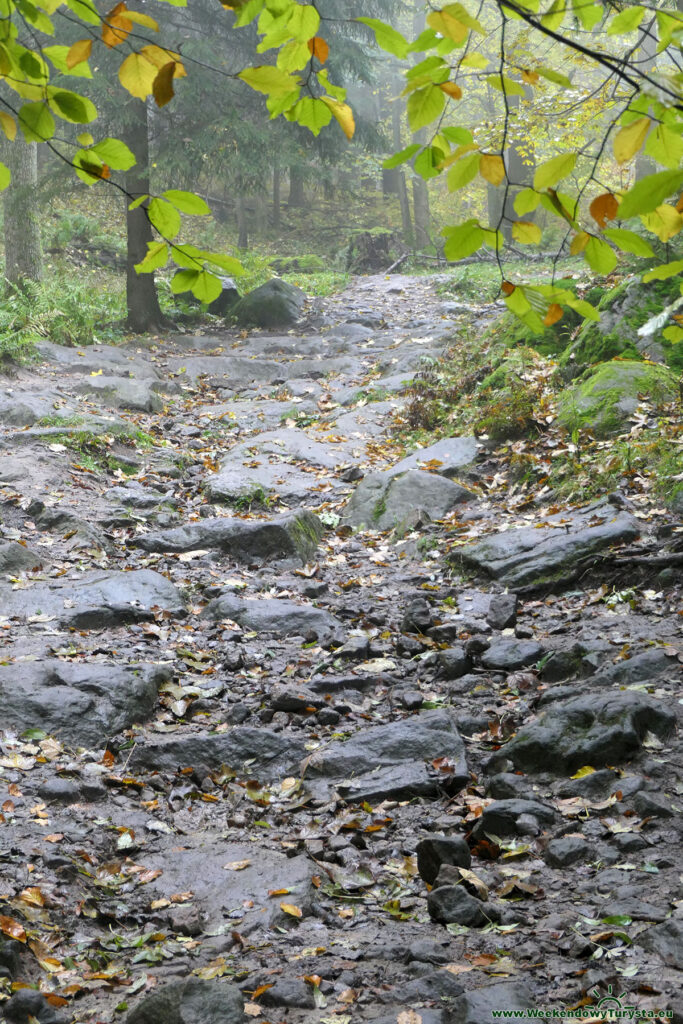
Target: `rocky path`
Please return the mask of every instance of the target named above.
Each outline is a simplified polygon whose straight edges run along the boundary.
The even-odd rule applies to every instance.
[[[149,344],[77,350],[42,344],[43,363],[1,380],[0,400],[0,1000],[8,1024],[114,1021],[220,1024],[240,1021],[336,1024],[473,1024],[493,1020],[492,1011],[572,1008],[588,1021],[617,1006],[682,1017],[683,908],[680,871],[683,755],[675,724],[681,713],[680,588],[670,572],[632,599],[613,600],[578,569],[617,544],[637,549],[654,527],[646,510],[618,494],[580,510],[532,505],[513,514],[492,491],[497,454],[476,438],[451,438],[406,456],[389,431],[407,381],[443,352],[456,326],[476,331],[491,313],[440,305],[427,280],[397,276],[359,279],[349,291],[310,309],[295,331],[179,335]]]

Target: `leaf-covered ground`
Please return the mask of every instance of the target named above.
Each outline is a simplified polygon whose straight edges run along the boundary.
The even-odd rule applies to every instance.
[[[498,1009],[595,1007],[610,993],[643,1010],[681,1012],[681,809],[680,520],[665,505],[666,483],[654,473],[645,445],[682,443],[674,405],[641,401],[617,438],[598,440],[557,427],[554,367],[526,351],[512,368],[521,421],[510,430],[509,380],[481,385],[496,367],[476,343],[501,311],[492,305],[443,303],[427,278],[359,278],[345,293],[311,304],[295,331],[177,335],[114,347],[40,346],[43,362],[5,377],[0,392],[0,597],[0,725],[0,990],[9,1022],[18,1021],[16,995],[28,986],[45,994],[38,1020],[111,1022],[170,980],[190,976],[238,985],[254,1022],[485,1021]],[[399,467],[413,446],[443,445]]]

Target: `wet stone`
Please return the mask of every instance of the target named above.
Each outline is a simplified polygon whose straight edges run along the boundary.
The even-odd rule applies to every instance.
[[[469,868],[471,864],[471,856],[469,848],[466,842],[462,837],[452,836],[434,836],[420,840],[416,849],[418,871],[422,879],[431,886],[436,880],[442,865],[453,865],[465,868]]]
[[[431,890],[428,895],[427,904],[430,918],[443,924],[455,923],[472,927],[482,927],[497,919],[497,914],[493,907],[466,892],[461,886],[446,885]]]
[[[474,830],[475,834],[492,833],[503,837],[528,833],[524,826],[525,822],[520,826],[520,820],[524,818],[531,818],[538,825],[537,832],[541,827],[552,825],[558,816],[555,809],[536,800],[524,799],[498,800],[484,807],[482,814],[477,820]]]
[[[204,610],[203,616],[214,621],[229,619],[246,629],[253,630],[259,633],[271,633],[281,636],[302,636],[307,639],[316,639],[324,641],[342,637],[345,631],[342,623],[327,611],[308,604],[300,604],[286,599],[268,598],[246,600],[229,593],[210,601]]]
[[[551,867],[560,868],[568,866],[578,861],[586,859],[589,852],[589,845],[583,837],[563,837],[551,841],[546,848],[546,861]]]
[[[236,986],[225,982],[209,981],[193,977],[188,978],[162,986],[144,997],[127,1015],[126,1024],[182,1024],[244,1024],[244,1001],[241,993]]]
[[[486,668],[513,671],[536,663],[543,656],[543,646],[531,640],[519,640],[512,638],[499,638],[491,641],[487,650],[482,656],[482,663]]]
[[[518,599],[516,594],[512,593],[505,593],[503,594],[496,594],[491,597],[488,610],[486,614],[486,620],[493,628],[501,630],[512,627],[516,624]]]
[[[13,575],[42,567],[44,563],[44,556],[28,547],[17,542],[11,541],[4,543],[0,543],[0,574]]]

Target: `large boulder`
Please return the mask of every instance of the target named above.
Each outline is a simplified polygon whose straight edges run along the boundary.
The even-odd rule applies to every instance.
[[[149,664],[135,664],[125,665],[73,663],[50,659],[43,662],[24,662],[0,666],[0,702],[3,728],[11,728],[20,733],[29,728],[40,728],[71,744],[99,747],[112,735],[136,723],[145,721],[152,712],[160,685],[170,679],[172,674],[168,666]]]
[[[304,564],[313,558],[324,530],[323,526],[317,516],[305,510],[300,510],[277,517],[272,520],[248,520],[229,517],[204,520],[187,525],[139,536],[133,543],[149,552],[183,552],[202,549],[217,550],[240,561],[254,561],[263,562],[291,557],[299,558]]]
[[[478,542],[461,547],[456,553],[463,563],[509,586],[535,585],[553,581],[568,575],[585,560],[614,545],[636,539],[640,532],[637,520],[626,512],[619,512],[605,499],[572,513],[551,515],[536,526],[510,530],[491,535]]]
[[[392,470],[368,474],[359,484],[346,507],[343,518],[348,525],[367,529],[384,530],[398,527],[417,512],[426,513],[428,519],[441,519],[457,506],[475,497],[474,493],[444,476],[417,469],[410,469],[399,474]]]
[[[197,733],[164,737],[148,736],[144,745],[137,745],[130,757],[130,767],[143,767],[156,771],[173,772],[189,768],[215,771],[224,764],[239,772],[244,772],[247,763],[258,778],[271,779],[289,775],[297,771],[298,764],[305,752],[304,742],[287,733],[275,733],[267,728],[234,727],[223,733]]]
[[[302,290],[278,278],[274,278],[245,295],[232,309],[233,314],[239,323],[246,326],[273,327],[287,326],[293,324],[298,320],[306,298]]]
[[[553,704],[532,723],[522,728],[492,761],[508,758],[516,768],[526,772],[551,770],[558,773],[572,772],[585,765],[599,767],[616,764],[636,755],[649,731],[664,740],[675,728],[676,717],[659,701],[639,692],[616,692],[602,695],[592,694]]]
[[[288,599],[268,598],[245,600],[231,593],[226,593],[209,602],[203,613],[204,617],[214,620],[229,619],[246,629],[252,630],[258,633],[264,632],[284,636],[290,636],[315,634],[318,639],[325,640],[342,637],[345,631],[341,622],[328,612],[309,604],[299,604]]]
[[[678,384],[676,376],[663,366],[631,360],[615,360],[601,364],[582,381],[562,392],[559,399],[557,422],[569,430],[590,430],[597,436],[605,436],[620,431],[638,406],[641,397],[651,403],[672,402],[678,394]]]

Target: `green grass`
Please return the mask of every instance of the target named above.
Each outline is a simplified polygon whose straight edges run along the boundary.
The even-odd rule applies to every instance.
[[[286,273],[282,275],[284,280],[299,287],[309,295],[324,297],[343,291],[347,286],[350,280],[350,273],[329,270],[321,272],[309,273]]]

